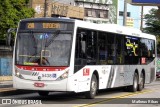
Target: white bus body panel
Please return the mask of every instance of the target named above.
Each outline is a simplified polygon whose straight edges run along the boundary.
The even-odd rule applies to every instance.
[[[153,74],[151,73],[156,71],[155,70],[155,60],[148,65],[87,65],[75,73],[74,72],[75,51],[76,37],[76,33],[77,27],[87,28],[94,29],[101,31],[103,31],[115,33],[122,31],[122,33],[120,34],[128,35],[132,36],[134,33],[139,36],[136,37],[147,37],[149,39],[157,40],[154,36],[147,35],[143,35],[141,31],[130,28],[125,28],[118,25],[104,24],[97,24],[89,23],[81,21],[75,21],[75,26],[74,30],[72,46],[70,64],[69,71],[69,75],[67,79],[65,79],[58,81],[54,80],[50,81],[27,80],[16,77],[14,73],[15,69],[14,66],[13,67],[13,84],[14,88],[20,89],[35,90],[54,91],[66,91],[81,92],[88,91],[90,90],[90,86],[91,78],[94,72],[97,72],[99,77],[99,85],[98,89],[103,89],[117,87],[124,86],[133,85],[133,77],[135,70],[138,70],[139,75],[141,73],[144,68],[145,72],[145,83],[150,83],[151,81],[150,79]],[[33,84],[36,82],[43,82],[45,85],[45,87],[35,87]],[[84,73],[86,69],[89,69],[89,74],[84,74]],[[16,56],[13,56],[13,65],[14,65],[14,57]]]
[[[67,84],[67,80],[69,79],[65,79],[60,81],[37,81],[27,80],[21,79],[15,76],[13,76],[14,81],[13,82],[13,87],[17,89],[33,90],[37,90],[50,91],[67,91],[67,86],[66,88]],[[46,85],[43,87],[35,87],[34,84],[35,82],[39,83],[43,83]]]

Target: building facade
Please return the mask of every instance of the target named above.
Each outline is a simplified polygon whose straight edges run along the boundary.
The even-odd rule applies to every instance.
[[[84,19],[85,21],[89,21],[95,23],[117,23],[117,10],[118,4],[117,0],[75,0],[75,5],[79,7],[83,7],[84,9]]]
[[[49,17],[53,17],[59,15],[61,16],[74,18],[83,20],[88,21],[95,23],[117,23],[117,12],[118,4],[117,0],[42,0],[31,0],[31,4],[30,2],[31,7],[35,9],[36,12],[35,17],[42,17],[46,16]]]
[[[49,0],[31,0],[30,5],[33,9],[34,7],[35,12],[36,12],[34,17],[59,17],[57,16],[63,17],[67,17],[79,19],[83,20],[84,16],[84,8],[80,7],[78,7],[74,6],[74,2],[72,0],[68,1],[64,1],[60,0],[61,1]]]
[[[126,26],[130,27],[134,27],[135,28],[140,29],[141,17],[141,6],[138,6],[132,5],[128,3],[127,4],[127,15],[126,22]],[[124,6],[124,0],[117,0],[119,1],[118,5],[119,3],[118,8],[118,17],[117,22],[119,25],[123,25],[123,20]]]
[[[124,1],[125,0],[31,0],[31,4],[30,2],[31,7],[35,9],[36,12],[35,17],[53,17],[58,16],[69,17],[78,19],[95,23],[112,23],[116,24],[123,25]],[[138,6],[132,5],[128,3],[127,6],[127,11],[126,26],[140,29],[141,13],[141,6]]]

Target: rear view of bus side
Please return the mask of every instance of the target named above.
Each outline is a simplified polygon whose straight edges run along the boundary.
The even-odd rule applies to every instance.
[[[140,91],[144,88],[144,84],[154,82],[156,73],[155,75],[156,48],[156,40],[155,36],[143,33],[139,30],[120,26],[112,24],[98,24],[90,23],[82,21],[69,19],[47,18],[37,18],[35,19],[26,19],[21,21],[19,25],[20,26],[17,32],[16,42],[14,54],[13,79],[14,87],[18,89],[37,90],[40,95],[48,95],[49,91],[66,91],[79,93],[80,92],[85,92],[86,98],[94,98],[96,94],[97,90],[124,86],[126,90],[134,92],[136,91]],[[24,45],[28,47],[27,41],[32,41],[32,44],[29,46],[32,51],[28,49],[24,51]],[[26,22],[26,27],[21,28],[21,23]],[[48,60],[44,62],[49,64],[43,64],[43,59]],[[34,60],[38,61],[38,58],[40,62],[34,62]],[[38,27],[42,25],[42,29]],[[31,25],[31,28],[26,28],[30,27],[29,24]],[[39,26],[36,24],[39,23]]]

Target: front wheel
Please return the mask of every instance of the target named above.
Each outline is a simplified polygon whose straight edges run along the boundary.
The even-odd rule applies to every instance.
[[[89,99],[93,99],[95,97],[97,90],[97,85],[98,87],[97,80],[97,79],[95,75],[93,74],[91,81],[90,87],[90,91],[89,91],[85,93],[85,97]]]

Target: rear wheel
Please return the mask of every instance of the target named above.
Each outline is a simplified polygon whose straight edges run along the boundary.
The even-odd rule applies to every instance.
[[[49,92],[47,91],[40,91],[37,93],[41,96],[48,96]]]
[[[98,87],[97,80],[97,79],[95,75],[93,74],[91,81],[90,87],[90,91],[86,92],[85,95],[86,98],[93,99],[95,97],[97,90],[97,85]]]
[[[142,73],[141,72],[140,79],[139,78],[140,82],[138,85],[138,91],[142,91],[142,90],[144,87],[144,80],[145,82],[144,78],[144,74]]]
[[[134,75],[133,81],[133,85],[132,85],[128,87],[129,91],[134,92],[136,92],[138,88],[138,74],[136,72]]]

